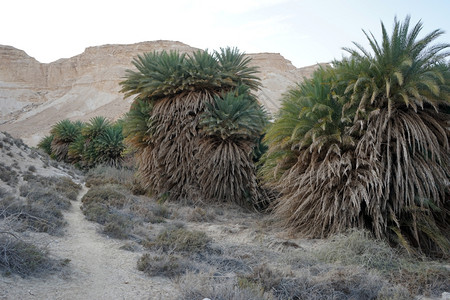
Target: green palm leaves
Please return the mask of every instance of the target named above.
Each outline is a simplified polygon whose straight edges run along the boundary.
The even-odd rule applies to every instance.
[[[216,51],[211,54],[206,51],[197,51],[190,55],[183,54],[173,51],[169,52],[163,51],[143,54],[134,59],[132,63],[137,70],[136,71],[130,70],[126,70],[126,80],[121,82],[122,88],[121,92],[125,93],[125,97],[136,95],[142,99],[157,99],[168,96],[173,96],[182,92],[198,91],[202,90],[219,91],[236,87],[240,84],[244,84],[253,89],[259,87],[259,79],[254,75],[258,72],[255,67],[249,66],[250,59],[246,57],[235,48],[225,48],[218,52]]]
[[[241,92],[238,88],[236,91],[226,93],[223,97],[215,96],[213,103],[206,103],[206,110],[202,115],[200,122],[203,133],[208,136],[215,137],[225,140],[229,139],[238,140],[252,140],[260,135],[267,122],[267,116],[262,108],[243,86],[240,86]]]
[[[378,237],[390,239],[409,248],[416,247],[430,254],[448,255],[450,243],[446,234],[449,230],[449,199],[449,107],[448,65],[443,59],[448,56],[449,44],[430,44],[443,33],[439,29],[420,39],[421,22],[410,29],[408,17],[402,24],[396,20],[390,37],[382,23],[382,42],[378,43],[372,34],[366,34],[371,46],[371,52],[356,44],[357,50],[345,49],[350,53],[350,57],[334,62],[332,68],[317,71],[311,80],[307,80],[285,96],[278,118],[268,132],[265,138],[270,145],[268,153],[264,156],[265,165],[261,168],[262,174],[280,190],[282,197],[275,203],[275,212],[283,221],[285,226],[309,236],[319,237],[346,230],[351,227],[367,227]]]
[[[220,97],[215,95],[213,103],[207,103],[205,112],[201,116],[200,123],[201,131],[205,136],[199,148],[199,156],[202,160],[202,164],[198,170],[199,178],[203,193],[207,199],[216,199],[220,201],[236,202],[242,206],[257,206],[260,198],[253,162],[253,151],[267,122],[266,113],[251,95],[248,88],[240,85],[236,90],[227,93]]]

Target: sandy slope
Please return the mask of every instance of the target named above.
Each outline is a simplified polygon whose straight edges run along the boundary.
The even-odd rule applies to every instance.
[[[172,284],[169,280],[156,277],[149,278],[135,268],[139,254],[118,249],[124,242],[113,240],[98,234],[96,229],[98,225],[86,220],[80,209],[80,199],[87,192],[87,188],[84,187],[78,198],[78,201],[73,203],[71,210],[65,216],[68,224],[65,236],[55,238],[49,245],[50,252],[58,257],[70,259],[70,274],[57,274],[42,278],[23,279],[19,277],[0,277],[0,299],[132,299],[172,299],[176,297],[176,291]]]

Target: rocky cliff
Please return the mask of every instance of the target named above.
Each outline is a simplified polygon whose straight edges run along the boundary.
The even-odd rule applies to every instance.
[[[128,111],[132,99],[123,99],[123,95],[119,93],[120,87],[119,83],[123,78],[126,69],[132,68],[131,60],[139,54],[156,50],[177,50],[181,52],[190,52],[198,50],[180,42],[166,41],[156,41],[125,45],[106,45],[87,48],[82,54],[66,59],[61,59],[48,64],[44,64],[27,55],[24,51],[8,46],[0,46],[0,131],[7,131],[16,137],[21,138],[30,145],[35,146],[43,135],[47,134],[54,123],[66,118],[87,121],[95,115],[101,115],[114,119],[118,118]],[[259,76],[262,80],[262,88],[258,95],[261,102],[265,105],[269,112],[274,113],[279,108],[281,94],[288,88],[311,74],[316,67],[297,68],[279,54],[271,53],[260,53],[258,54],[248,54],[252,59],[252,63],[260,68]]]

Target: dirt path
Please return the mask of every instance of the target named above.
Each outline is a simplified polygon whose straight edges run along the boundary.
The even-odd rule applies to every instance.
[[[54,239],[49,246],[50,252],[60,258],[67,258],[71,260],[70,264],[71,270],[67,276],[55,275],[39,278],[24,279],[16,277],[0,278],[0,299],[109,299],[173,299],[176,293],[171,281],[160,278],[150,278],[136,269],[136,262],[141,254],[118,249],[124,243],[101,235],[97,231],[98,225],[86,220],[80,209],[80,199],[88,191],[84,186],[77,201],[72,203],[72,209],[64,215],[68,223],[66,233],[63,237]]]

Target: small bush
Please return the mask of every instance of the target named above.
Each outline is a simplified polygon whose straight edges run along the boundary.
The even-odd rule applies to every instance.
[[[369,232],[361,230],[353,230],[346,234],[342,235],[336,235],[329,240],[326,245],[317,251],[316,255],[320,260],[331,263],[338,262],[345,265],[357,265],[365,267],[365,268],[374,269],[386,274],[394,270],[398,270],[400,266],[400,261],[396,252],[388,245],[382,241],[376,240],[372,238]]]
[[[18,181],[18,176],[17,172],[10,167],[3,164],[0,164],[0,180],[8,184],[8,185],[13,187],[17,185]]]
[[[133,202],[131,202],[129,208],[134,214],[142,219],[142,221],[152,223],[162,223],[166,222],[166,218],[170,217],[170,212],[168,208],[163,204],[154,203],[154,202],[147,198],[135,197]]]
[[[29,171],[32,172],[36,172],[36,167],[32,165],[31,164],[28,168]]]
[[[192,253],[200,252],[206,250],[212,240],[203,232],[197,231],[190,231],[186,229],[182,228],[169,228],[161,231],[158,235],[155,240],[150,242],[146,242],[144,246],[153,249],[160,249],[164,251],[170,251]]]
[[[83,196],[82,201],[84,207],[93,203],[98,203],[117,208],[123,208],[128,199],[122,192],[118,191],[117,186],[109,185],[102,186],[97,186],[92,188]]]
[[[11,196],[7,197],[0,202],[0,207],[3,217],[13,216],[18,230],[24,230],[28,229],[40,232],[46,232],[54,235],[62,233],[62,229],[66,224],[62,214],[62,210],[67,210],[71,205],[70,201],[62,193],[55,190],[54,185],[46,186],[47,179],[43,180],[38,177],[32,177],[39,179],[35,181],[32,180],[25,184],[19,187],[20,195],[24,198],[15,197]]]
[[[137,263],[137,269],[144,272],[150,276],[162,276],[171,278],[179,276],[185,273],[189,269],[193,268],[187,260],[181,257],[173,255],[159,255],[153,256],[147,253],[146,253],[140,257]]]
[[[51,270],[55,270],[58,263],[49,257],[47,251],[44,250],[30,243],[25,242],[15,238],[11,237],[0,236],[0,269],[4,275],[17,274],[24,277]]]
[[[131,189],[133,187],[135,179],[134,175],[135,171],[133,169],[125,168],[126,167],[120,168],[113,167],[111,166],[99,165],[94,168],[89,170],[86,175],[86,186],[88,187],[109,184],[115,184],[122,185],[126,187]]]
[[[128,238],[129,234],[128,226],[125,225],[117,222],[109,222],[107,223],[106,223],[103,229],[103,233],[109,236],[110,237],[118,239],[124,239]]]
[[[190,222],[210,222],[214,220],[215,219],[215,215],[208,210],[206,210],[198,206],[191,210],[189,214],[187,215],[186,220]]]
[[[188,272],[178,280],[179,289],[181,293],[178,299],[181,300],[194,300],[207,298],[208,299],[220,299],[247,300],[270,300],[275,299],[270,295],[260,290],[258,291],[252,288],[240,287],[236,279],[232,277],[216,277],[211,274]],[[305,298],[297,298],[301,300]]]

